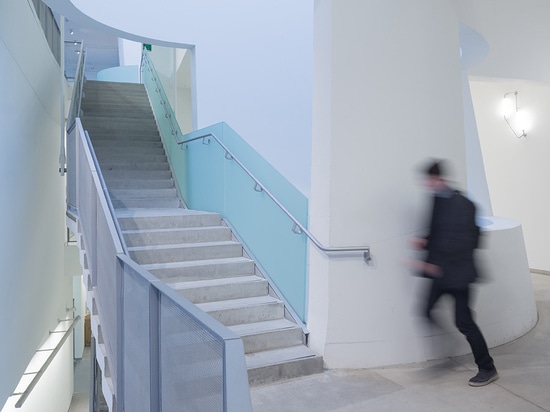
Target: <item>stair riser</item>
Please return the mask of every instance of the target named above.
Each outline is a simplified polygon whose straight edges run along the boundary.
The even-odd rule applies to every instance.
[[[298,328],[291,328],[244,336],[242,337],[245,353],[251,353],[288,347],[302,344],[303,342],[302,329]]]
[[[209,315],[223,324],[228,326],[246,323],[250,323],[281,319],[284,315],[284,308],[282,302],[272,302],[274,303],[227,309],[208,312]]]
[[[171,180],[171,172],[168,170],[163,171],[161,170],[106,170],[102,168],[103,175],[109,188],[110,181],[123,180],[127,180],[131,181],[133,180],[142,181],[153,180],[151,181],[162,180]]]
[[[113,97],[114,98],[101,98],[101,102],[98,103],[90,101],[84,101],[80,108],[89,115],[93,112],[93,115],[110,115],[111,113],[125,115],[123,116],[133,115],[137,112],[142,113],[148,117],[154,117],[151,108],[149,101],[140,96],[136,96],[131,102],[122,102]]]
[[[109,192],[112,200],[123,200],[140,199],[144,199],[177,198],[177,190],[173,189],[132,189],[110,190]]]
[[[164,154],[158,155],[152,155],[146,154],[146,155],[129,152],[123,155],[122,154],[118,155],[114,154],[100,153],[96,155],[100,163],[132,162],[141,163],[164,163],[168,160]]]
[[[141,162],[143,163],[135,162],[118,163],[112,162],[101,162],[100,165],[102,171],[120,170],[135,171],[169,171],[170,169],[168,163],[148,162]]]
[[[165,156],[165,151],[163,147],[152,147],[151,145],[143,146],[136,146],[133,144],[121,144],[118,146],[108,145],[110,146],[104,146],[96,144],[94,146],[95,152],[98,157],[106,156],[127,157],[133,156]],[[163,161],[167,158],[164,157]]]
[[[174,181],[170,179],[155,180],[151,179],[147,180],[135,179],[109,179],[105,178],[108,187],[113,190],[144,189],[169,189],[175,187]]]
[[[213,227],[202,229],[189,229],[166,231],[149,232],[127,233],[124,235],[126,242],[129,247],[133,247],[153,245],[170,244],[197,243],[223,241],[231,240],[231,232],[229,228],[223,227]]]
[[[152,144],[156,144],[160,142],[160,136],[157,132],[149,130],[95,130],[87,128],[84,124],[84,129],[88,131],[90,137],[93,144],[101,147],[104,143],[111,144],[115,144],[128,146],[135,143]]]
[[[256,281],[243,283],[224,285],[220,285],[209,287],[204,287],[189,289],[183,289],[177,290],[178,293],[185,297],[194,304],[244,298],[262,296],[266,295],[268,292],[268,286],[267,281]]]
[[[242,246],[239,244],[231,244],[227,245],[214,245],[194,246],[182,248],[158,249],[151,249],[135,251],[129,251],[130,255],[137,263],[142,264],[164,263],[200,260],[222,258],[226,258],[242,256]]]
[[[84,128],[89,132],[90,136],[94,136],[96,134],[120,133],[133,134],[140,134],[149,133],[154,134],[158,133],[158,129],[153,121],[140,122],[139,124],[110,122],[105,121],[100,123],[97,123],[90,127],[84,120],[83,124]]]
[[[147,130],[158,131],[155,119],[151,118],[124,119],[101,116],[94,120],[94,116],[88,116],[84,115],[82,118],[82,122],[87,126],[94,130],[121,130],[125,129],[134,130],[140,130],[138,129]]]
[[[140,141],[132,140],[132,141],[104,139],[93,139],[93,145],[96,152],[102,151],[117,150],[128,150],[130,147],[137,150],[149,150],[160,149],[164,151],[163,144],[158,140],[158,136],[157,140],[151,141]]]
[[[217,264],[180,268],[171,268],[153,269],[149,271],[158,278],[168,283],[184,281],[191,281],[226,278],[238,276],[246,276],[254,274],[254,264],[251,260],[245,262],[241,262],[229,264]]]
[[[102,107],[101,111],[96,109],[88,108],[83,108],[82,110],[83,116],[81,116],[86,118],[88,123],[90,123],[92,117],[98,117],[102,119],[98,122],[102,122],[108,119],[112,122],[122,117],[125,119],[131,119],[142,122],[146,121],[151,122],[156,121],[150,112],[150,109],[135,108],[131,112],[127,112],[128,108],[124,109],[124,111],[119,109],[107,107]]]
[[[220,215],[213,213],[201,213],[197,214],[192,214],[185,216],[166,216],[119,218],[119,223],[122,230],[143,230],[160,229],[183,228],[201,227],[216,226],[221,224],[221,219]]]
[[[114,209],[138,209],[161,208],[176,208],[180,207],[180,203],[179,199],[148,199],[144,200],[136,199],[129,199],[125,200],[116,200],[112,201]]]
[[[256,386],[262,384],[266,384],[282,380],[305,376],[323,372],[323,359],[320,357],[311,357],[280,364],[271,365],[247,370],[248,372],[249,382],[250,386]]]

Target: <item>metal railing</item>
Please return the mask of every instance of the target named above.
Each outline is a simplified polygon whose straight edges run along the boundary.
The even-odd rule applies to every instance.
[[[158,75],[154,67],[148,52],[143,48],[142,55],[142,66],[146,65],[148,71],[150,75],[152,80],[155,84],[155,91],[159,94],[160,100],[160,104],[163,106],[165,117],[168,121],[171,129],[171,133],[177,141],[179,133],[178,132],[179,128],[174,123],[171,109],[168,106],[168,97],[166,96],[164,88],[158,79]]]
[[[183,146],[184,145],[202,139],[204,144],[210,144],[208,138],[214,139],[222,148],[225,152],[225,159],[234,161],[254,182],[254,190],[258,192],[264,192],[293,222],[292,232],[296,234],[305,234],[310,241],[320,250],[327,254],[334,253],[358,253],[362,252],[366,263],[371,265],[372,259],[369,246],[351,246],[333,247],[325,246],[303,225],[299,221],[256,177],[227,147],[215,134],[211,133],[205,134],[176,143]]]
[[[67,134],[70,134],[73,130],[75,126],[76,117],[80,117],[83,86],[85,80],[84,71],[86,60],[86,51],[83,42],[80,42],[80,50],[72,93],[71,104],[69,111],[67,122]]]
[[[35,375],[24,391],[20,393],[15,393],[12,395],[21,395],[15,405],[15,408],[21,408],[28,397],[36,386],[48,367],[52,362],[55,358],[57,354],[61,349],[73,330],[76,324],[80,320],[80,316],[75,317],[77,318],[64,320],[59,322],[72,321],[68,328],[64,331],[60,331],[64,333],[62,337],[53,349],[46,349],[51,351],[47,358],[38,371],[33,373]]]
[[[155,410],[198,410],[251,411],[251,405],[242,340],[234,333],[201,311],[167,285],[142,268],[127,255],[121,230],[88,135],[77,118],[76,131],[78,189],[77,200],[81,246],[85,250],[89,273],[86,282],[94,297],[94,307],[102,332],[104,353],[116,400],[116,409],[137,412]]]

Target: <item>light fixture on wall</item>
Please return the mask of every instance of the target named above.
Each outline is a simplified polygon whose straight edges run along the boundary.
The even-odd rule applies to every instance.
[[[518,91],[513,92],[509,92],[504,94],[503,110],[503,115],[506,122],[517,138],[522,138],[527,136],[526,130],[528,121],[527,116],[525,112],[518,109],[517,99]],[[515,132],[520,129],[521,133]]]

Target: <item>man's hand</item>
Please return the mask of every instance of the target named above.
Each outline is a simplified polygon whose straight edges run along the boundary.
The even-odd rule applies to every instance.
[[[424,250],[426,246],[427,242],[427,239],[423,238],[412,238],[411,240],[410,238],[410,243],[411,247],[417,250]]]

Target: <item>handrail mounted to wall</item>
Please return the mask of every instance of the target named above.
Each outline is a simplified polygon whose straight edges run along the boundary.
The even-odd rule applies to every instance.
[[[48,367],[52,362],[70,335],[76,324],[80,320],[80,316],[75,317],[77,318],[71,319],[67,319],[59,322],[68,321],[72,321],[68,328],[64,331],[62,331],[63,335],[57,344],[54,349],[47,349],[52,351],[38,371],[34,373],[35,375],[24,391],[20,393],[15,393],[12,395],[21,395],[21,396],[15,405],[15,408],[21,408],[28,397],[37,384]]]
[[[292,232],[296,234],[305,234],[310,241],[320,250],[327,254],[334,253],[352,253],[363,252],[365,262],[369,265],[372,263],[372,259],[369,246],[355,246],[333,247],[329,247],[322,245],[308,229],[304,227],[294,215],[283,205],[276,198],[255,176],[227,147],[215,134],[211,133],[206,134],[191,138],[177,143],[183,148],[183,145],[202,139],[204,144],[210,144],[209,138],[214,139],[222,148],[225,152],[225,159],[232,160],[254,181],[254,190],[258,192],[264,192],[293,222]]]

